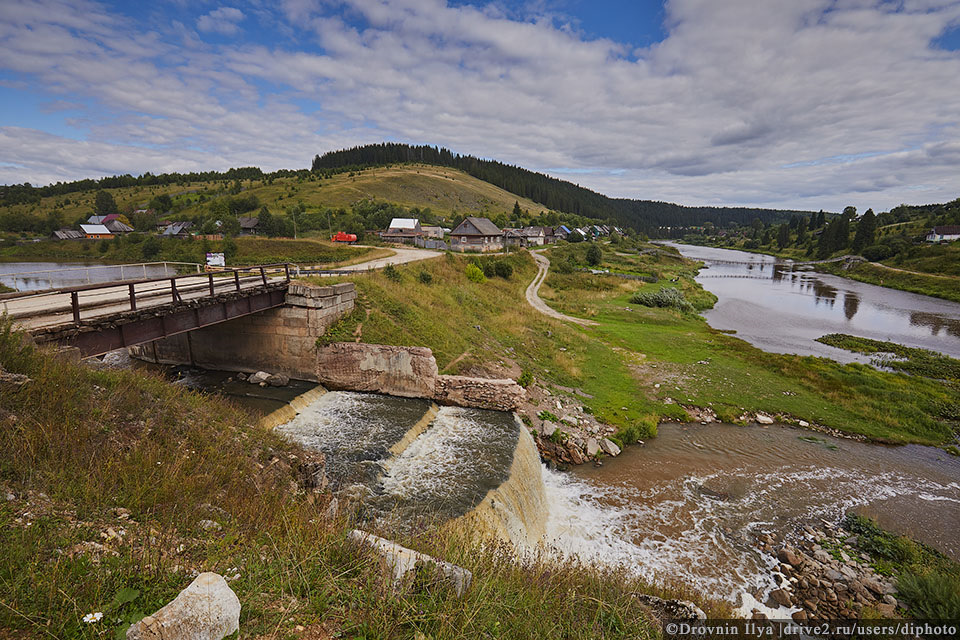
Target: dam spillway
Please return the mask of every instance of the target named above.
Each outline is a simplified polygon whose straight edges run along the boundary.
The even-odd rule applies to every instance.
[[[459,520],[481,534],[508,540],[521,549],[535,546],[545,532],[547,515],[546,500],[539,455],[532,439],[516,416],[509,412],[438,406],[427,400],[390,397],[377,394],[333,391],[314,399],[289,421],[276,427],[276,431],[308,448],[323,452],[327,459],[327,473],[334,489],[363,495],[363,517],[409,526],[416,524],[443,524]]]

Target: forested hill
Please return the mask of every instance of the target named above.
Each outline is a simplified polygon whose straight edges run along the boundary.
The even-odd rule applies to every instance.
[[[666,226],[697,226],[709,221],[716,225],[725,225],[733,222],[748,226],[756,217],[768,224],[786,221],[794,214],[810,215],[810,212],[748,208],[716,207],[689,207],[666,202],[626,199],[614,199],[572,183],[504,163],[454,153],[447,149],[428,146],[415,146],[397,143],[382,143],[329,152],[315,157],[312,164],[312,171],[338,170],[405,163],[422,163],[455,168],[520,196],[527,197],[549,209],[605,220],[612,219],[619,224],[649,231]]]

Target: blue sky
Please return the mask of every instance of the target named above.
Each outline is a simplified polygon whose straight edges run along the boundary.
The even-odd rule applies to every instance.
[[[544,171],[614,196],[681,202],[838,210],[847,205],[882,210],[903,202],[941,202],[960,196],[960,89],[960,0],[671,0],[664,2],[613,0],[285,0],[277,1],[160,0],[153,3],[116,3],[87,0],[22,0],[0,4],[0,183],[41,183],[111,174],[216,169],[252,165],[267,169],[305,167],[317,152],[385,140],[427,143]]]

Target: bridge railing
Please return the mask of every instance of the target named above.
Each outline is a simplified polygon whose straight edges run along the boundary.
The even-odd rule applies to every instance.
[[[162,277],[99,283],[54,289],[41,292],[19,292],[0,294],[0,301],[4,302],[5,310],[15,318],[62,314],[70,311],[74,323],[79,324],[81,320],[81,310],[87,308],[127,306],[129,311],[136,311],[139,303],[169,296],[169,302],[175,304],[183,302],[185,295],[201,293],[190,297],[199,298],[266,285],[280,277],[289,283],[291,263],[275,263],[270,264],[212,270],[205,273],[184,274]],[[52,298],[69,295],[69,304],[64,304]]]

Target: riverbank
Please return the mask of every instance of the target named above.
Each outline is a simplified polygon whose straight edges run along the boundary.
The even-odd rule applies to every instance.
[[[653,587],[621,568],[608,568],[544,559],[520,564],[505,547],[482,547],[469,531],[429,531],[399,537],[400,543],[471,570],[474,585],[459,599],[440,585],[418,584],[396,591],[386,586],[378,557],[353,545],[347,536],[354,524],[347,514],[330,517],[330,495],[319,489],[315,477],[323,459],[259,427],[253,417],[229,402],[188,391],[144,372],[97,370],[57,359],[24,343],[5,326],[0,335],[0,360],[8,370],[31,378],[15,389],[4,387],[0,409],[0,483],[4,499],[0,505],[0,580],[4,584],[0,626],[21,637],[108,637],[169,601],[200,571],[215,571],[225,576],[242,603],[241,624],[244,636],[326,637],[339,635],[385,638],[486,636],[578,638],[654,638],[654,618],[635,593],[696,598],[710,616],[729,616],[729,610],[678,588]],[[85,623],[85,614],[102,612],[99,622]]]

